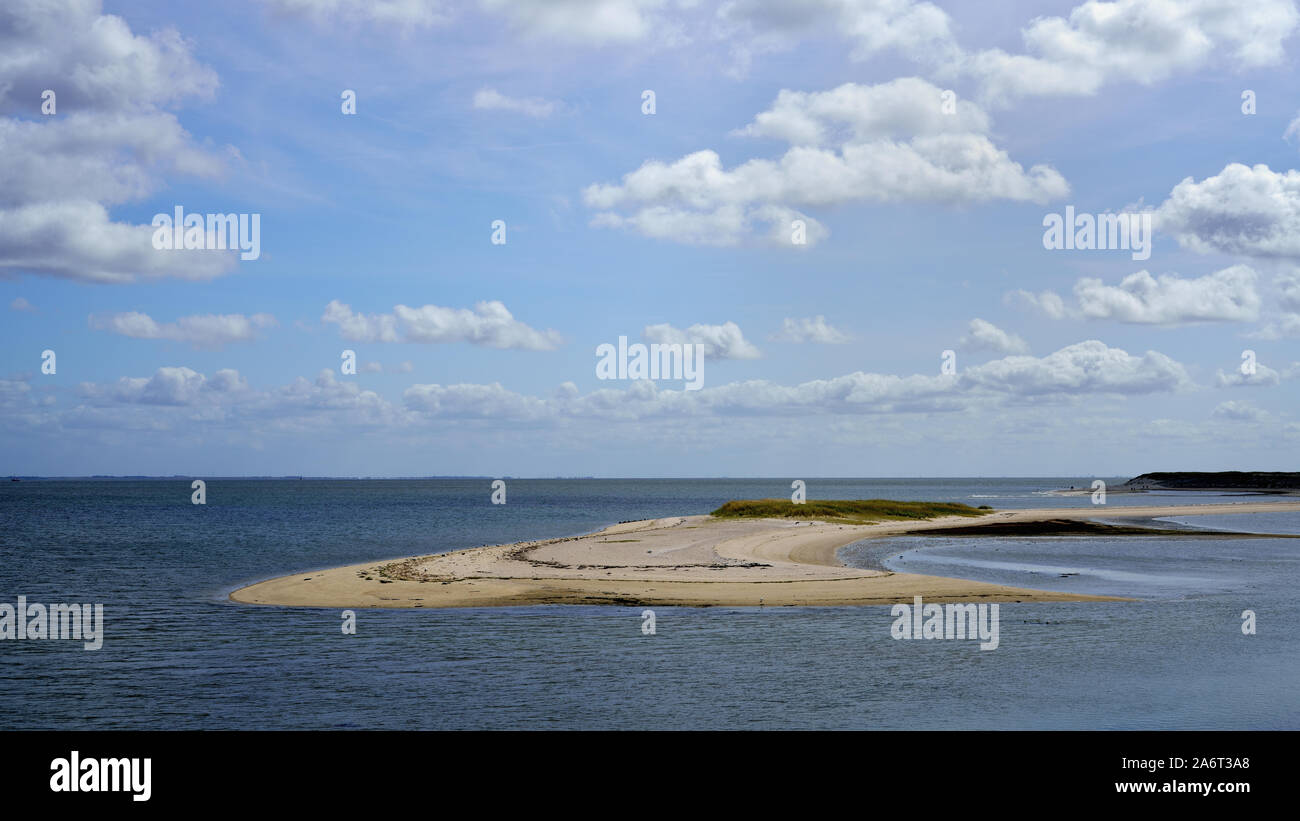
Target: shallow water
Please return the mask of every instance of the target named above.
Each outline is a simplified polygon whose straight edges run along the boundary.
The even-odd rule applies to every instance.
[[[1028,586],[1135,596],[1143,601],[1096,604],[1005,604],[1000,607],[1000,647],[986,652],[970,641],[895,641],[889,608],[655,608],[657,633],[642,635],[641,608],[553,606],[503,609],[359,611],[357,635],[342,635],[338,610],[250,607],[227,602],[228,591],[254,579],[374,559],[583,532],[617,521],[709,511],[730,498],[789,497],[789,480],[508,480],[508,505],[491,506],[489,480],[208,480],[206,506],[191,506],[188,479],[27,481],[0,484],[0,602],[102,602],[106,623],[103,649],[85,652],[75,641],[0,641],[0,727],[5,728],[898,728],[1300,728],[1297,580],[1300,540],[1035,539],[979,540],[899,539],[891,567]],[[1057,497],[1044,491],[1087,481],[1077,479],[807,480],[809,497],[929,499],[1008,507],[1091,505],[1088,497]],[[1253,530],[1300,529],[1300,518],[1236,516]],[[1240,612],[1248,607],[1258,613],[1259,635],[1242,636]],[[1156,503],[1152,496],[1109,495],[1109,506]],[[1215,501],[1200,494],[1168,494],[1160,502]],[[1196,516],[1189,525],[1236,527]]]

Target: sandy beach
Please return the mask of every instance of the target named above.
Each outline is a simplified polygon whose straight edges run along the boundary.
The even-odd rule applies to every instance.
[[[465,607],[567,604],[722,606],[812,606],[879,605],[910,601],[919,594],[929,601],[1114,601],[1122,599],[1019,588],[951,578],[844,567],[835,557],[839,548],[862,539],[949,529],[1036,527],[1046,522],[1137,519],[1231,513],[1300,512],[1300,502],[1289,502],[1003,510],[975,519],[953,515],[922,521],[893,521],[862,525],[771,519],[718,519],[707,515],[674,517],[615,525],[585,536],[474,548],[447,553],[352,565],[265,580],[234,591],[229,598],[246,604],[339,608]]]

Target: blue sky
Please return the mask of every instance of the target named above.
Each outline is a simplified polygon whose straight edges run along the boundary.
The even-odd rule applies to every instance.
[[[698,3],[634,0],[324,2],[285,0],[208,5],[19,2],[0,13],[0,172],[0,401],[4,474],[711,476],[1117,475],[1164,469],[1293,469],[1300,436],[1300,274],[1299,81],[1294,3],[1165,2],[928,4],[900,0]],[[704,388],[596,379],[595,348],[619,338],[707,345]],[[1042,219],[1069,206],[1086,213],[1151,211],[1156,229],[1150,259],[1135,261],[1127,250],[1045,250]],[[260,214],[262,256],[152,249],[150,220],[179,204],[188,212]],[[360,373],[339,373],[342,350],[356,351]],[[791,220],[808,225],[809,244],[789,242]],[[957,374],[940,374],[941,351],[956,351]],[[356,91],[356,115],[340,112],[342,90]],[[42,90],[56,91],[56,113],[40,112]],[[491,243],[493,220],[506,222],[506,244]],[[41,373],[44,349],[56,351],[57,372]],[[1256,373],[1239,372],[1245,349],[1256,352]],[[655,91],[655,113],[641,112],[645,89]],[[956,111],[942,110],[942,91],[954,91]]]

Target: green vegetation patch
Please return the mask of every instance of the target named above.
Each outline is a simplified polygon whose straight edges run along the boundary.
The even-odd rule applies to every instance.
[[[817,520],[858,524],[866,524],[883,521],[910,520],[923,520],[952,515],[976,517],[992,512],[988,506],[974,507],[957,503],[899,501],[881,499],[861,500],[808,500],[800,505],[783,499],[731,500],[710,514],[719,518],[783,518]]]

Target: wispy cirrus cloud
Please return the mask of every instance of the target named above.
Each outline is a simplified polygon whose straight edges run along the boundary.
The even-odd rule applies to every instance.
[[[452,1],[448,0],[261,0],[278,14],[307,18],[318,24],[340,23],[351,24],[367,24],[407,32],[429,28],[449,22],[453,17]]]
[[[668,4],[661,0],[262,0],[278,13],[306,18],[320,24],[365,24],[406,34],[459,21],[478,9],[504,21],[514,35],[525,38],[594,46],[642,41],[668,25],[668,19],[658,12]]]
[[[1270,418],[1269,414],[1252,403],[1238,400],[1230,400],[1218,404],[1211,412],[1212,418],[1241,422],[1258,422],[1265,421]]]
[[[477,91],[473,98],[473,108],[483,110],[496,110],[513,112],[536,118],[545,118],[556,112],[560,106],[559,102],[536,97],[523,98],[507,96],[491,88],[484,88]]]

